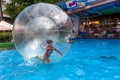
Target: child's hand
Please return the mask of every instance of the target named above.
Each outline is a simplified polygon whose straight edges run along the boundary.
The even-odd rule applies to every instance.
[[[64,57],[64,54],[62,54],[62,57]]]

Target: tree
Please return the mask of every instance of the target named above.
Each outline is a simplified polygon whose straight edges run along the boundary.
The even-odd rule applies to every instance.
[[[15,19],[18,14],[26,7],[33,4],[41,2],[50,3],[54,4],[55,3],[61,1],[59,0],[11,0],[11,3],[7,4],[6,8],[5,13],[9,15],[14,19]]]
[[[1,21],[3,17],[2,6],[2,0],[0,0],[0,21]]]

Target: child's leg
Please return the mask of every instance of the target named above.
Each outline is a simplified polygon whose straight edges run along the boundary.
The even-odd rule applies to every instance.
[[[51,62],[53,61],[49,58],[45,59],[49,62]]]
[[[48,62],[52,62],[52,60],[48,57],[44,56],[43,59],[43,61],[47,60]]]
[[[38,59],[43,61],[43,57],[42,57],[39,55],[37,55],[37,57]]]

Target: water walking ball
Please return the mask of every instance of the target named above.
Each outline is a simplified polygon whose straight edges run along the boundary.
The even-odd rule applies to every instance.
[[[72,28],[72,24],[70,19],[66,13],[60,8],[58,6],[46,3],[37,3],[39,4],[34,4],[24,9],[17,17],[14,23],[13,33],[13,37],[14,43],[16,48],[23,57],[24,59],[29,60],[32,58],[37,56],[38,55],[43,56],[46,50],[47,42],[45,41],[50,40],[54,41],[53,42],[53,45],[65,55],[70,49],[71,45],[68,43],[67,42],[66,37],[71,34]],[[51,54],[50,59],[53,60],[55,63],[55,61],[59,61],[62,57],[55,51]]]

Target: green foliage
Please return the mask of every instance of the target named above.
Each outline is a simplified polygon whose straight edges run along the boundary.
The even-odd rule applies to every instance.
[[[0,32],[0,42],[7,42],[11,41],[12,37],[12,32]]]
[[[4,12],[9,15],[14,19],[15,19],[18,14],[25,8],[30,5],[37,3],[44,2],[45,3],[49,3],[53,4],[62,0],[11,0],[11,3],[7,4],[6,9]]]
[[[0,50],[3,49],[10,49],[15,48],[14,43],[13,42],[10,42],[6,43],[0,43]]]

